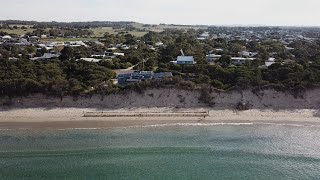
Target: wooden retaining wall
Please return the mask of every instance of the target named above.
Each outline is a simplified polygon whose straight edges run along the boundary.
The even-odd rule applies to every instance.
[[[205,117],[209,116],[209,112],[86,112],[85,114],[84,112],[84,117]]]

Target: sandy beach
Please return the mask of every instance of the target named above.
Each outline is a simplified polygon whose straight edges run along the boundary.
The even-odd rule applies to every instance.
[[[32,108],[28,109],[21,109],[0,111],[0,129],[58,129],[81,128],[109,128],[118,127],[141,126],[146,126],[172,124],[197,124],[220,123],[267,123],[290,124],[298,124],[302,125],[311,124],[320,124],[320,116],[317,110],[304,109],[302,110],[282,110],[278,111],[270,110],[260,110],[256,109],[245,111],[221,110],[212,110],[204,108],[181,109],[163,108],[148,108],[128,109],[106,110],[102,112],[122,113],[157,112],[165,112],[169,113],[198,112],[208,111],[210,116],[204,117],[138,117],[84,117],[85,112],[101,112],[101,109],[75,108],[67,108],[47,109]]]
[[[4,129],[9,128],[24,128],[28,129],[43,128],[101,128],[118,127],[139,126],[163,124],[196,123],[206,124],[207,123],[272,123],[311,124],[320,124],[320,89],[309,90],[304,93],[302,97],[295,97],[291,94],[280,92],[273,90],[262,90],[258,92],[253,92],[249,90],[241,91],[221,92],[213,91],[211,95],[213,97],[214,107],[209,108],[208,105],[199,101],[200,94],[196,91],[191,91],[166,88],[164,89],[150,89],[141,94],[134,92],[110,95],[105,97],[97,95],[90,97],[65,97],[62,99],[54,97],[48,97],[39,94],[26,97],[8,98],[4,98],[0,99],[0,128]],[[153,113],[157,112],[164,113],[203,112],[209,112],[207,117],[174,116],[170,117],[164,116],[108,117],[84,117],[87,112],[98,112],[123,114],[130,113],[136,114],[145,113]],[[241,102],[245,102],[251,105],[250,110],[244,111],[236,111],[237,104]],[[6,107],[5,104],[11,104]]]

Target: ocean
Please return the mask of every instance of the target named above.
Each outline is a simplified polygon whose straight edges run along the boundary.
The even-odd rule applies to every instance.
[[[223,123],[211,124],[178,124],[168,125],[138,126],[122,128],[92,129],[29,130],[25,129],[18,130],[0,129],[0,179],[94,179],[98,179],[159,180],[220,179],[320,179],[320,126],[279,124]]]

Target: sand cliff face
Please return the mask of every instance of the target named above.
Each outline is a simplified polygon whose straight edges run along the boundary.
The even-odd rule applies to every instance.
[[[250,104],[252,108],[257,109],[314,109],[318,109],[320,106],[320,88],[315,90],[311,90],[304,93],[302,97],[297,98],[293,96],[293,95],[289,93],[279,92],[275,90],[264,90],[254,93],[248,90],[240,92],[220,93],[213,93],[213,96],[217,98],[214,100],[216,104],[218,109],[229,109],[233,107],[236,107],[237,103],[242,102]]]
[[[0,98],[0,109],[15,108],[89,108],[108,109],[131,108],[136,108],[141,107],[145,108],[152,107],[167,107],[186,108],[205,107],[208,105],[199,100],[200,92],[196,91],[192,91],[172,89],[150,89],[141,94],[134,92],[129,92],[121,94],[111,95],[103,97],[99,95],[95,95],[91,97],[80,97],[76,98],[70,97],[65,97],[61,100],[60,98],[48,97],[41,95],[34,95],[27,97],[14,98],[10,100],[7,98]],[[214,104],[213,109],[221,110],[228,109],[235,109],[238,103],[242,102],[250,104],[251,108],[256,109],[284,109],[319,109],[320,105],[320,89],[315,89],[304,93],[303,97],[297,98],[290,94],[276,91],[274,90],[265,90],[254,93],[250,90],[246,90],[241,92],[237,91],[229,92],[212,92],[210,95]]]

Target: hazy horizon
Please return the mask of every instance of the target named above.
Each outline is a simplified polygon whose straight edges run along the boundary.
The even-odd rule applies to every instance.
[[[17,20],[40,21],[51,22],[49,21],[68,22],[103,21],[130,21],[151,24],[161,24],[159,23],[172,24],[201,25],[221,25],[230,26],[234,25],[245,26],[320,26],[320,22],[316,20],[320,17],[320,13],[317,9],[320,5],[320,1],[314,0],[295,1],[283,0],[280,3],[279,0],[270,0],[267,2],[263,0],[244,0],[240,2],[232,0],[219,1],[215,0],[200,0],[196,1],[188,0],[176,0],[172,1],[168,0],[157,1],[139,0],[80,0],[76,1],[66,0],[57,0],[53,2],[46,0],[31,0],[27,1],[19,0],[10,0],[0,7],[0,20]]]

